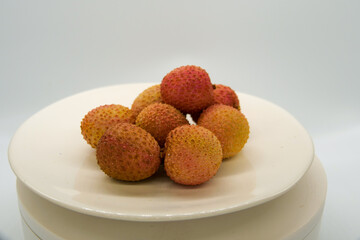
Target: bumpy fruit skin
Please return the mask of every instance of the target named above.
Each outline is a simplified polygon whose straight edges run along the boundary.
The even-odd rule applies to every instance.
[[[185,185],[197,185],[205,182],[212,178],[217,172],[222,162],[222,151],[220,142],[212,132],[202,127],[195,125],[184,125],[186,126],[181,126],[171,131],[168,136],[165,145],[165,156],[164,165],[166,173],[174,182]]]
[[[101,137],[96,150],[96,155],[98,164],[105,174],[117,180],[132,181],[137,181],[145,179],[153,175],[158,170],[160,163],[160,147],[153,137],[143,129],[133,124],[125,123],[120,123],[107,130],[105,134]]]
[[[215,84],[213,85],[214,91],[213,89],[214,94],[214,98],[215,104],[222,104],[226,105],[231,106],[239,110],[240,110],[239,100],[237,95],[234,90],[227,86],[219,84]]]
[[[134,101],[131,107],[131,109],[133,112],[135,117],[146,107],[154,103],[162,103],[163,101],[161,96],[160,85],[161,84],[157,84],[150,87],[146,89],[137,96]]]
[[[158,142],[161,147],[163,147],[165,143],[166,138],[169,132],[175,128],[182,125],[188,125],[189,123],[184,115],[178,110],[172,106],[167,104],[159,103],[155,103],[150,105],[143,109],[137,117],[136,121],[136,125],[144,129],[152,135]]]
[[[161,83],[161,92],[162,98],[164,102],[173,106],[179,110],[184,113],[191,113],[198,112],[207,107],[213,104],[214,99],[213,92],[213,88],[208,73],[203,69],[197,66],[190,65],[177,68],[173,70],[164,77]]]
[[[122,122],[133,123],[135,122],[135,118],[132,111],[128,108],[124,106],[116,104],[109,105],[103,105],[93,109],[85,115],[81,122],[81,132],[84,138],[87,142],[89,144],[95,149],[98,143],[98,142],[107,129],[117,124]]]
[[[215,104],[203,111],[198,120],[197,124],[206,128],[213,132],[220,141],[222,146],[223,158],[227,158],[236,155],[243,148],[249,137],[250,130],[248,122],[244,114],[232,107],[226,105],[220,104]]]
[[[222,104],[226,105],[231,106],[239,110],[240,110],[240,106],[238,97],[234,90],[227,86],[219,84],[214,84],[213,86],[214,100],[214,104]],[[191,117],[194,122],[196,123],[201,115],[202,111],[194,113],[191,113]]]

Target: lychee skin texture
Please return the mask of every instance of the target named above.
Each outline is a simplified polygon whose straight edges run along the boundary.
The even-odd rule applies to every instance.
[[[213,177],[217,172],[222,162],[222,151],[220,142],[212,132],[202,127],[195,125],[185,125],[174,129],[169,134],[166,140],[165,147],[165,156],[164,165],[166,173],[174,182],[185,185],[196,185],[204,183]]]
[[[182,125],[188,125],[189,123],[185,116],[178,110],[172,106],[167,104],[159,103],[155,103],[148,106],[141,111],[136,120],[136,125],[144,129],[152,135],[159,143],[160,147],[164,146],[166,138],[169,132],[175,128]]]
[[[213,88],[208,73],[203,69],[197,66],[190,65],[180,67],[173,70],[164,77],[161,83],[161,92],[162,98],[164,102],[173,106],[179,110],[184,113],[189,113],[198,112],[207,107],[213,104],[214,99],[213,92]]]
[[[227,86],[219,84],[215,84],[213,85],[214,89],[213,91],[214,93],[214,98],[215,104],[222,104],[226,105],[231,106],[239,110],[240,110],[240,106],[238,97],[234,90]]]
[[[134,101],[131,107],[132,112],[133,111],[135,117],[135,119],[138,115],[143,109],[151,104],[156,103],[162,103],[163,101],[161,96],[160,85],[161,84],[157,84],[150,87],[146,89],[137,96]]]
[[[117,180],[132,181],[139,181],[147,178],[153,175],[158,170],[160,163],[160,147],[153,137],[143,129],[133,124],[124,123],[120,123],[107,130],[105,134],[101,137],[96,150],[96,155],[98,164],[105,174]]]
[[[98,142],[107,129],[117,124],[122,122],[133,123],[135,122],[135,118],[132,111],[128,108],[124,106],[116,104],[109,105],[103,105],[93,109],[85,115],[81,122],[81,132],[84,138],[87,142],[89,144],[95,149],[98,143]]]
[[[250,131],[248,122],[244,114],[232,107],[226,105],[220,104],[215,104],[203,111],[198,120],[197,124],[208,129],[214,133],[221,143],[222,147],[223,154],[223,158],[228,158],[235,155],[240,152],[248,140]]]
[[[240,110],[240,106],[238,97],[235,91],[229,87],[224,85],[218,84],[214,84],[213,86],[214,100],[214,104],[222,104],[226,105],[231,106],[239,110]],[[202,112],[202,111],[194,113],[191,113],[191,117],[194,122],[197,122]]]

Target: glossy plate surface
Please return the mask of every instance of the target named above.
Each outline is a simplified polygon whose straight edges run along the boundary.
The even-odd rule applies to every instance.
[[[130,107],[136,95],[153,84],[127,84],[100,88],[85,92],[66,98],[47,107],[29,118],[16,132],[9,147],[9,160],[12,168],[17,177],[31,189],[43,197],[59,205],[72,210],[100,217],[137,221],[166,221],[192,219],[217,215],[245,209],[268,201],[286,192],[303,176],[311,164],[314,157],[314,151],[311,138],[299,122],[285,110],[265,100],[246,94],[238,93],[242,111],[248,119],[250,126],[250,138],[242,151],[233,158],[224,160],[216,176],[204,184],[193,187],[182,186],[172,182],[162,170],[152,177],[141,182],[131,183],[112,180],[101,171],[96,162],[95,151],[83,140],[80,130],[80,122],[87,112],[100,105],[115,103]]]

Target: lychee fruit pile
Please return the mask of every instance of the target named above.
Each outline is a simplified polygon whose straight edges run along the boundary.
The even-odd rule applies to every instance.
[[[81,122],[81,133],[88,144],[96,150],[97,163],[102,171],[111,178],[124,181],[138,181],[148,178],[156,173],[162,165],[165,170],[167,176],[176,183],[184,185],[199,185],[211,179],[219,169],[223,160],[232,157],[241,151],[249,138],[249,124],[246,117],[241,111],[238,95],[228,86],[212,83],[208,74],[205,70],[197,66],[189,65],[176,68],[166,75],[159,84],[147,88],[135,98],[131,108],[117,104],[103,105],[93,109],[85,115]],[[194,123],[190,124],[187,117],[191,117]]]

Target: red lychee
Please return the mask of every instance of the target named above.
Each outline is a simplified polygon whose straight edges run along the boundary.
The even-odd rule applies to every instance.
[[[137,181],[145,179],[153,175],[158,170],[160,163],[160,148],[156,140],[151,135],[143,129],[133,124],[125,123],[120,123],[108,129],[99,141],[96,151],[96,155],[99,166],[107,175],[117,180],[132,181]]]
[[[214,95],[214,100],[215,104],[222,104],[226,105],[231,106],[239,110],[240,110],[239,100],[237,95],[234,90],[227,86],[219,84],[215,84],[213,85],[214,91],[213,89]]]
[[[197,66],[189,65],[177,68],[173,70],[164,77],[161,83],[161,95],[164,102],[173,106],[179,110],[184,113],[191,113],[198,112],[213,104],[214,100],[213,89],[208,73],[203,69]]]

